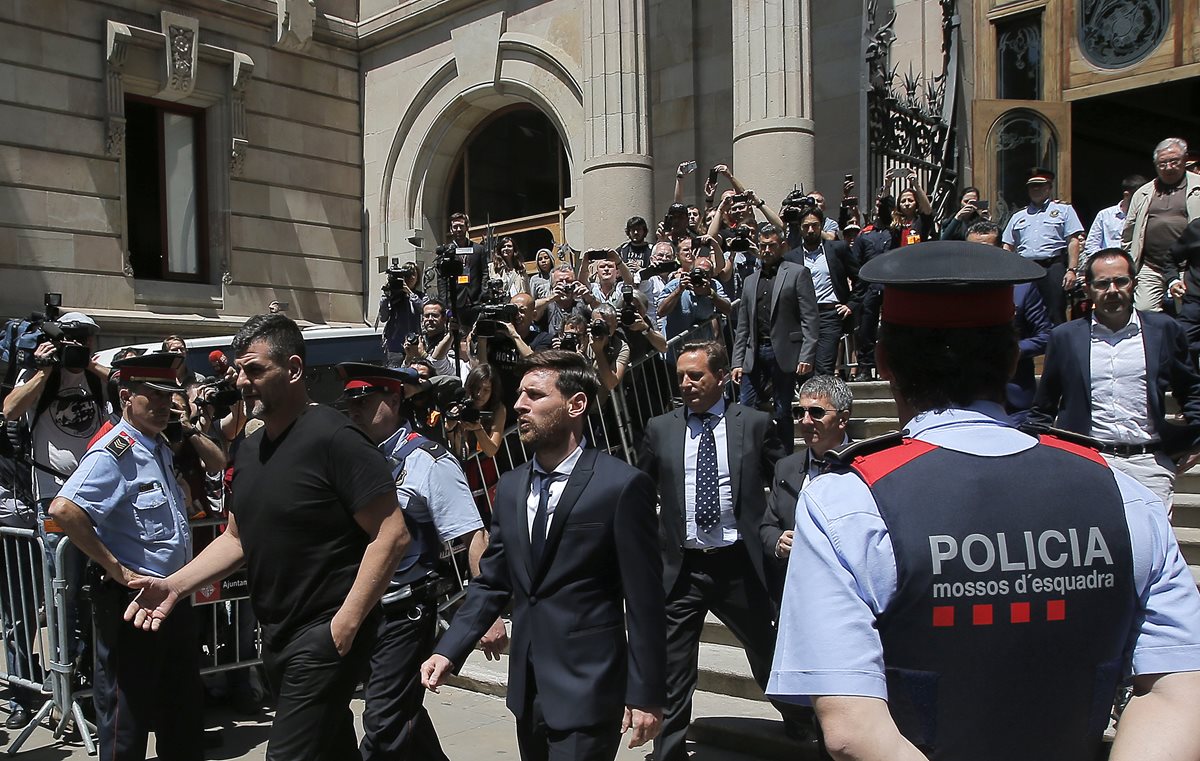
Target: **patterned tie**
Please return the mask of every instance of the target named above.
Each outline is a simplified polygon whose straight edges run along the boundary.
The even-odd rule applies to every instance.
[[[696,482],[695,516],[698,527],[706,533],[719,525],[721,512],[720,507],[717,452],[715,437],[713,432],[718,420],[716,415],[705,413],[695,416],[701,421],[702,429],[699,443]]]
[[[539,490],[539,499],[538,506],[532,526],[530,542],[530,553],[535,569],[540,563],[546,540],[548,517],[548,506],[551,485],[560,479],[560,475],[556,473],[543,473],[534,471],[535,485]]]

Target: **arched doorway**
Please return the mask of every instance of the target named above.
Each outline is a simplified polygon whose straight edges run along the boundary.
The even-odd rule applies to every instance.
[[[566,150],[558,130],[541,111],[530,105],[516,105],[497,112],[477,127],[461,149],[448,185],[445,209],[448,213],[464,210],[472,220],[471,237],[479,241],[486,238],[489,226],[495,239],[504,236],[512,237],[526,263],[531,262],[539,248],[554,248],[564,240],[563,229],[569,212],[564,203],[571,194],[571,175]]]

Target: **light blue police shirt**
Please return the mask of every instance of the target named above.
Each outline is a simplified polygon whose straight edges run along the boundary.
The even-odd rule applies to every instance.
[[[432,523],[443,543],[483,527],[474,499],[462,468],[454,457],[447,451],[444,456],[436,457],[426,449],[418,448],[408,453],[402,465],[391,457],[401,448],[413,430],[406,424],[378,446],[389,459],[400,507],[409,518],[420,523]],[[398,567],[404,568],[423,552],[418,535],[414,535]]]
[[[1072,205],[1050,200],[1039,206],[1029,205],[1014,214],[1010,219],[1003,233],[1002,243],[1012,246],[1014,251],[1026,258],[1035,260],[1049,258],[1066,249],[1070,238],[1085,231]]]
[[[812,696],[837,695],[887,698],[882,645],[875,623],[896,592],[897,584],[894,550],[885,524],[866,484],[854,473],[826,473],[811,481],[799,496],[793,546],[788,565],[777,643],[767,694],[786,701],[807,704]],[[1124,502],[1132,549],[1134,585],[1141,601],[1131,637],[1134,675],[1200,670],[1200,594],[1179,549],[1161,502],[1144,487],[1120,471],[1113,471]],[[919,414],[906,426],[906,435],[944,448],[985,457],[1005,456],[1034,447],[1037,440],[1003,423],[1005,412],[998,404],[980,403],[969,408]]]
[[[192,550],[183,494],[174,475],[172,453],[163,438],[151,439],[122,419],[91,447],[57,495],[77,504],[91,519],[101,541],[122,565],[138,573],[163,578],[176,571],[191,559]],[[109,445],[119,437],[130,444],[122,453],[117,455]]]

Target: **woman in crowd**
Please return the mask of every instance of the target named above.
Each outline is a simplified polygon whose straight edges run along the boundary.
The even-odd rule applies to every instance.
[[[514,241],[511,237],[500,238],[499,244],[496,248],[489,266],[488,275],[490,279],[497,279],[504,282],[506,294],[510,298],[520,293],[527,292],[524,265]]]
[[[549,248],[542,248],[537,251],[535,259],[536,271],[529,279],[528,285],[530,294],[537,300],[549,298],[552,292],[551,273],[555,264],[555,260]]]
[[[989,217],[988,210],[978,208],[980,196],[978,188],[971,186],[963,190],[960,201],[961,208],[952,216],[942,221],[940,228],[940,240],[965,240],[967,229],[976,222]]]
[[[915,171],[908,169],[894,169],[888,170],[886,177],[892,182],[902,181],[907,183],[907,187],[897,195],[896,207],[893,213],[891,226],[895,242],[894,246],[902,246],[936,239],[932,207],[928,197],[918,183]]]
[[[464,387],[468,401],[467,418],[472,418],[471,422],[448,419],[445,425],[453,452],[465,461],[477,451],[488,457],[494,456],[501,448],[507,413],[502,402],[503,396],[498,375],[494,367],[489,364],[481,364],[471,370],[466,379]],[[476,420],[476,412],[481,413]]]

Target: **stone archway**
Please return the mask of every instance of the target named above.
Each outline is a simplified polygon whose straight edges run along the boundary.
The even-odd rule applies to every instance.
[[[501,34],[496,50],[496,66],[488,67],[450,57],[428,77],[405,112],[395,132],[387,160],[381,175],[377,209],[367,211],[374,217],[370,225],[370,249],[376,257],[427,258],[445,233],[433,225],[446,216],[444,187],[449,183],[457,156],[476,127],[497,110],[516,104],[529,104],[542,111],[558,131],[566,151],[573,187],[577,187],[582,169],[584,116],[583,97],[578,66],[562,51],[544,41],[517,34]]]

